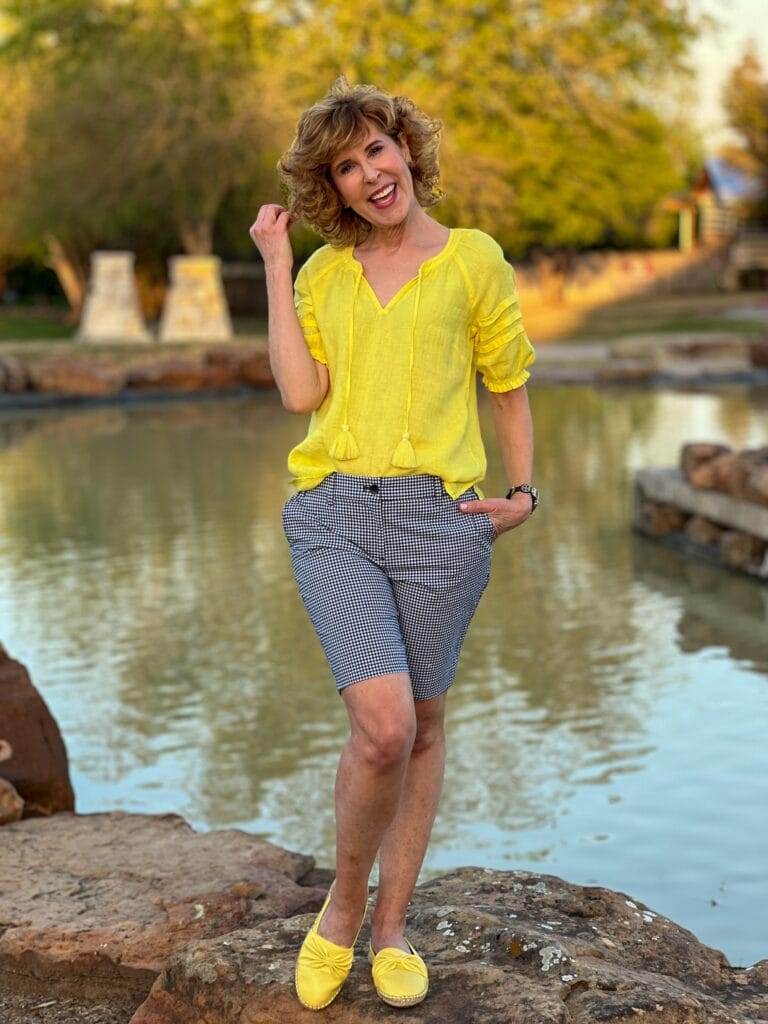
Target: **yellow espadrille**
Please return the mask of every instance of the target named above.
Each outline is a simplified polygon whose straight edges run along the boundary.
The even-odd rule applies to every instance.
[[[395,947],[384,947],[375,954],[369,941],[368,958],[372,966],[372,977],[378,996],[389,1005],[398,1006],[412,1006],[423,1000],[428,992],[428,973],[426,964],[410,942],[406,939],[411,952],[407,953],[402,949]]]
[[[353,961],[354,947],[365,917],[365,913],[352,946],[344,947],[327,940],[318,933],[318,928],[331,898],[334,879],[324,902],[303,942],[297,958],[295,973],[295,985],[298,998],[302,1005],[308,1009],[319,1010],[330,1004],[335,999],[349,974]]]

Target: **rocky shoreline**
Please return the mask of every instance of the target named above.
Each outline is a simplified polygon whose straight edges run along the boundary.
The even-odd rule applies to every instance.
[[[197,833],[180,816],[113,812],[78,814],[71,805],[65,748],[58,749],[58,729],[23,666],[0,648],[0,774],[6,796],[0,840],[0,1022],[8,1024],[280,1024],[312,1018],[296,1001],[292,980],[296,954],[334,875],[310,855],[288,850],[239,829]],[[325,1017],[336,1022],[371,1024],[391,1015],[408,1024],[554,1024],[628,1021],[640,1018],[663,1024],[750,1024],[768,1020],[768,958],[747,968],[730,966],[726,956],[629,894],[599,886],[575,885],[554,875],[461,866],[416,887],[408,915],[408,934],[429,963],[431,984],[427,1001],[411,1009],[391,1011],[377,1000],[364,954],[371,920],[363,924],[352,974]]]
[[[275,386],[270,366],[266,338],[253,338],[230,343],[205,344],[65,345],[38,343],[0,345],[0,409],[31,408],[59,405],[121,403],[151,400],[238,395]],[[686,388],[736,383],[768,387],[768,336],[711,334],[633,336],[613,342],[539,344],[531,384],[645,385]]]
[[[237,394],[250,390],[274,387],[266,342],[244,342],[178,346],[179,351],[169,353],[169,345],[117,346],[64,346],[55,354],[51,354],[51,346],[33,345],[0,348],[0,408],[23,408],[87,402],[116,402],[150,398]]]

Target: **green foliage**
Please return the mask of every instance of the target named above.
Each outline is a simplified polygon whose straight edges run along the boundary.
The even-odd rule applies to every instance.
[[[455,0],[361,0],[355,5],[334,0],[281,4],[227,0],[0,0],[0,249],[29,252],[55,237],[60,249],[84,257],[96,246],[122,246],[157,257],[178,249],[205,253],[215,244],[241,258],[254,253],[246,231],[261,202],[281,201],[274,163],[289,143],[300,111],[323,95],[338,74],[409,96],[445,123],[440,158],[447,197],[437,211],[443,221],[488,229],[514,257],[533,247],[637,246],[665,236],[655,211],[663,196],[683,186],[696,140],[664,116],[655,100],[690,73],[686,52],[698,29],[684,0],[481,0],[471,5]],[[310,232],[296,229],[297,255],[314,243]]]
[[[763,180],[763,194],[750,204],[749,213],[757,220],[768,223],[768,81],[758,55],[752,47],[747,47],[740,62],[732,70],[723,88],[723,104],[731,126],[739,137],[741,144],[740,148],[728,147],[723,154],[737,166]]]

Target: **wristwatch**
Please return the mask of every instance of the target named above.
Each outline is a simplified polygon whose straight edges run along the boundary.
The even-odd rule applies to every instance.
[[[532,499],[532,507],[531,512],[534,512],[539,502],[539,496],[537,488],[535,486],[528,484],[513,485],[506,494],[506,499],[510,499],[513,493],[520,491],[530,494]]]

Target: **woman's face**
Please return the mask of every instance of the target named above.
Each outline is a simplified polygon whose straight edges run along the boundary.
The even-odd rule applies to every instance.
[[[416,201],[409,165],[410,155],[406,142],[402,146],[372,123],[368,122],[368,134],[360,143],[336,154],[330,164],[331,177],[345,204],[374,226],[389,227],[401,222],[407,216],[410,206]],[[371,196],[383,194],[381,202],[374,202]]]

